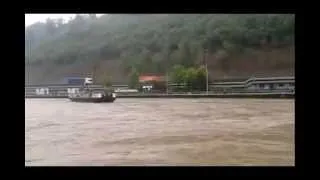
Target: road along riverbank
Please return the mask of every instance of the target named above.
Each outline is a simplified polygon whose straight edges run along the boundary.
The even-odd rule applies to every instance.
[[[205,94],[143,94],[141,93],[137,94],[117,94],[117,98],[294,98],[295,94],[293,93],[283,93],[276,92],[272,93],[235,93],[219,94],[215,93]],[[27,98],[69,98],[66,96],[50,96],[44,95],[46,96],[36,95],[28,95],[24,97]]]

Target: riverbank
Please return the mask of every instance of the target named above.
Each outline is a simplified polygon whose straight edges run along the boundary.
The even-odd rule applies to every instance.
[[[294,94],[281,94],[277,93],[273,94],[265,93],[250,93],[246,94],[242,93],[235,93],[233,94],[188,94],[155,94],[135,95],[119,95],[118,98],[294,98]]]
[[[214,94],[210,93],[212,94],[129,94],[131,95],[119,94],[118,93],[117,98],[294,98],[295,95],[292,93],[238,93],[218,94]],[[66,96],[36,96],[34,95],[32,96],[28,95],[30,96],[25,96],[25,98],[69,98]]]

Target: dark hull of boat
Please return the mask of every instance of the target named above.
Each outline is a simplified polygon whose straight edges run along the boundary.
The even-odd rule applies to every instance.
[[[110,103],[114,102],[116,98],[112,97],[108,97],[96,98],[80,97],[69,97],[69,99],[73,102],[80,102],[95,103]]]

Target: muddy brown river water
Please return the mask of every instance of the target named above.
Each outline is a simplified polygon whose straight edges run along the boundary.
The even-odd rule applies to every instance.
[[[294,100],[260,99],[118,99],[113,103],[96,104],[70,102],[66,99],[25,99],[25,165],[171,165],[294,165]]]

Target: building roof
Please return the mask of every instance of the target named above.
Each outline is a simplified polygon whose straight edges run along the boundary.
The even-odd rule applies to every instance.
[[[139,75],[139,80],[140,82],[151,81],[162,81],[164,80],[164,76],[162,75],[141,75],[140,77]]]
[[[71,77],[64,77],[64,79],[85,79],[87,77],[79,77],[71,76],[73,77],[69,76]]]

